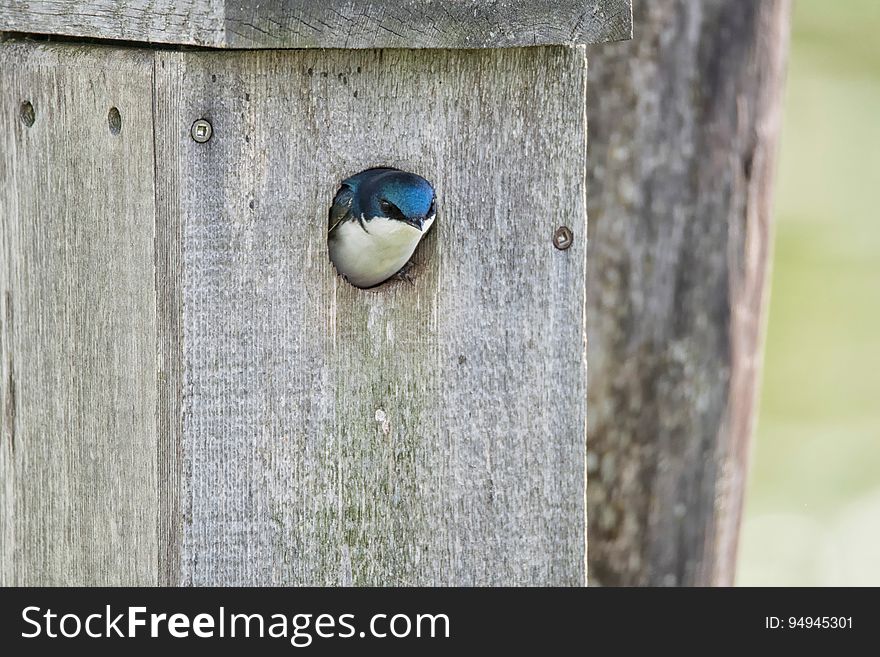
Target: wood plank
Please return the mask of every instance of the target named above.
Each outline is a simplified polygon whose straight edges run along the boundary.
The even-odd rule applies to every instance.
[[[154,200],[151,96],[152,54],[143,51],[5,43],[0,46],[0,88],[4,89],[0,125],[0,298],[2,302],[3,432],[0,447],[0,582],[5,585],[156,584],[157,558],[155,290],[153,260]],[[31,102],[35,119],[29,128],[20,118],[20,104]],[[112,106],[121,112],[121,129],[113,135],[107,115]]]
[[[236,0],[226,2],[225,29],[227,46],[242,48],[305,48],[314,47],[337,48],[486,48],[558,44],[569,45],[610,41],[632,38],[631,0],[508,0],[502,3],[483,0],[436,1],[432,0],[382,0],[357,4],[349,0],[269,0],[250,5]]]
[[[300,51],[247,53],[159,52],[156,66],[159,144],[176,142],[177,156],[165,160],[158,186],[160,213],[180,212],[183,361],[181,500],[178,563],[164,563],[163,580],[192,584],[542,584],[581,585],[585,577],[585,116],[586,64],[582,47],[486,51]],[[439,219],[416,254],[415,283],[395,282],[364,292],[338,279],[325,252],[327,213],[340,179],[379,164],[407,168],[430,179],[439,193]],[[214,138],[197,145],[189,136],[191,123],[202,116],[213,122]],[[555,250],[550,239],[559,223],[571,226],[576,240],[568,251]]]
[[[187,138],[172,130],[160,129],[153,132],[157,166],[157,178],[163,183],[156,188],[156,281],[158,318],[157,351],[159,370],[158,417],[159,551],[158,575],[160,586],[175,586],[180,580],[182,516],[181,493],[183,459],[182,416],[184,387],[183,370],[182,281],[182,255],[183,243],[179,187],[186,185],[186,176],[176,178],[160,172],[181,172],[180,150]],[[164,94],[153,94],[154,126],[176,125],[178,120],[179,93],[183,86],[183,80],[177,76],[179,68],[166,70],[157,57],[156,64],[162,68],[160,73],[166,81]]]
[[[590,153],[589,358],[591,368],[589,454],[590,582],[604,585],[703,585],[732,583],[760,363],[770,232],[772,189],[787,44],[789,2],[708,0],[704,2],[638,3],[639,41],[591,50]]]
[[[264,0],[256,3],[239,0],[85,0],[31,0],[26,4],[16,0],[0,0],[0,30],[95,38],[233,48],[475,48],[594,43],[632,38],[631,0],[508,0],[502,3],[483,0],[374,0],[366,4],[344,0]]]
[[[224,44],[224,0],[31,0],[24,2],[17,0],[0,0],[0,31],[71,36],[87,38],[220,47]]]

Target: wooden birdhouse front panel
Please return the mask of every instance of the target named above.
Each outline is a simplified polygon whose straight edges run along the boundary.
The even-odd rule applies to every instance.
[[[156,60],[159,232],[181,245],[179,261],[161,277],[177,281],[182,345],[181,394],[169,412],[182,418],[180,467],[161,488],[181,491],[172,525],[180,527],[180,561],[167,566],[183,583],[394,584],[582,583],[584,575],[585,298],[585,58],[581,48],[486,51],[308,51],[237,53],[160,53]],[[436,185],[439,218],[415,254],[412,281],[398,280],[364,291],[338,277],[327,256],[327,212],[341,179],[376,165],[417,172]],[[189,137],[192,123],[203,117],[213,126],[211,141],[199,144]],[[554,231],[568,225],[576,238],[566,251],[553,247]]]
[[[56,584],[75,583],[225,585],[583,585],[586,577],[586,56],[571,40],[619,38],[629,31],[628,17],[584,14],[566,42],[550,24],[533,41],[561,45],[472,49],[366,48],[390,44],[359,31],[356,49],[224,50],[245,37],[240,17],[225,15],[218,49],[137,48],[13,39],[0,45],[3,96],[1,177],[4,427],[0,578],[5,584]],[[357,289],[340,277],[327,256],[328,212],[342,180],[371,167],[394,167],[423,176],[436,189],[437,220],[417,249],[407,275],[370,289]],[[526,45],[530,20],[502,22],[498,45]],[[90,16],[44,30],[77,35],[89,28]],[[19,30],[26,18],[0,3],[0,19]]]

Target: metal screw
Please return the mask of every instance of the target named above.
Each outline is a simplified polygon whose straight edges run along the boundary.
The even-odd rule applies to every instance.
[[[198,143],[205,143],[211,139],[213,131],[211,123],[204,119],[198,119],[192,124],[191,131],[191,135],[194,141]]]
[[[29,101],[25,101],[20,104],[19,115],[20,119],[25,126],[29,127],[33,126],[35,119],[35,111],[33,106]]]
[[[573,234],[570,228],[566,226],[560,226],[555,231],[553,235],[553,243],[554,247],[560,250],[566,250],[573,244]]]

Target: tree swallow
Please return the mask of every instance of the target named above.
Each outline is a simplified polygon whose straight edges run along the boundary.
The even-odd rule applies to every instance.
[[[330,259],[339,273],[350,283],[360,288],[368,288],[379,284],[400,271],[408,262],[419,242],[433,224],[436,214],[436,197],[432,185],[420,176],[393,168],[376,168],[364,171],[343,181],[330,210],[328,240]]]

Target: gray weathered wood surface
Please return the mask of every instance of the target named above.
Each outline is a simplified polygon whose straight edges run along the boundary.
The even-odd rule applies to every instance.
[[[156,584],[157,555],[155,294],[153,289],[154,213],[151,52],[0,44],[0,319],[0,394],[3,412],[0,445],[0,581],[3,585]],[[107,113],[113,105],[122,113],[120,133],[111,135]],[[34,107],[34,123],[28,128],[18,116],[24,100]]]
[[[584,584],[585,572],[585,297],[585,62],[583,48],[483,51],[298,51],[247,53],[159,52],[156,68],[160,233],[180,233],[184,248],[176,266],[182,300],[182,459],[159,490],[179,491],[180,545],[162,561],[162,581],[189,584]],[[429,178],[438,191],[438,222],[418,251],[415,284],[395,282],[370,291],[357,290],[337,278],[326,254],[326,215],[340,179],[376,164],[403,167]],[[203,146],[189,139],[190,124],[202,116],[213,122],[214,138]],[[550,237],[558,224],[569,224],[577,238],[569,251],[555,251]]]
[[[373,0],[367,3],[350,0],[192,0],[29,0],[0,0],[0,30],[227,48],[473,48],[594,43],[631,38],[632,30],[632,0],[440,0]]]
[[[583,584],[585,579],[585,60],[583,48],[449,51],[301,51],[234,53],[153,51],[7,41],[1,45],[3,98],[0,191],[2,198],[2,445],[0,449],[0,574],[5,584]],[[338,279],[326,255],[326,214],[340,179],[378,163],[409,168],[433,180],[439,195],[439,220],[416,255],[415,279],[361,292]],[[203,116],[214,124],[213,140],[199,145],[188,135],[192,121]],[[567,252],[553,249],[551,235],[560,223],[572,227],[576,242]],[[30,129],[17,116],[23,99],[37,109]],[[121,111],[122,130],[114,136],[107,120],[111,105]]]
[[[770,247],[771,186],[779,123],[789,7],[785,1],[638,2],[636,41],[591,50],[589,205],[590,218],[589,293],[589,444],[590,584],[665,585],[729,584],[732,580],[761,349],[767,264]]]

